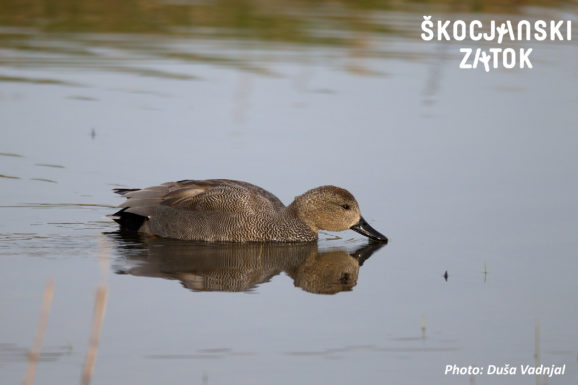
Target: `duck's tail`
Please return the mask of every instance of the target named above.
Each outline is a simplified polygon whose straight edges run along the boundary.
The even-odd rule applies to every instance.
[[[138,231],[142,229],[143,226],[148,219],[148,217],[132,213],[127,211],[128,208],[123,208],[112,215],[106,216],[119,224],[122,231],[123,230]]]
[[[156,186],[152,188],[142,189],[130,189],[118,188],[112,191],[128,199],[119,206],[120,210],[108,217],[116,222],[120,225],[121,230],[138,231],[146,231],[146,225],[153,207],[159,204],[166,191],[166,187],[160,188]]]

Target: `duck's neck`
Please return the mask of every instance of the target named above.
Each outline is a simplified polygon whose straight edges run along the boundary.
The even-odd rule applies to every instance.
[[[291,204],[286,207],[284,215],[288,217],[293,218],[298,221],[304,225],[312,232],[316,234],[319,229],[311,219],[305,213],[304,207],[298,196]]]

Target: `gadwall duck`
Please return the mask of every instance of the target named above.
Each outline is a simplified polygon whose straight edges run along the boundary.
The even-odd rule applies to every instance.
[[[351,229],[379,242],[387,242],[387,238],[369,225],[361,216],[359,206],[352,194],[344,189],[333,186],[323,186],[312,189],[297,197],[289,206],[285,206],[276,196],[261,188],[246,182],[222,179],[212,180],[184,180],[141,189],[115,189],[115,192],[128,199],[119,206],[120,210],[111,216],[120,226],[122,230],[131,230],[163,237],[186,240],[247,242],[256,241],[300,242],[313,241],[318,238],[318,230],[340,231]]]

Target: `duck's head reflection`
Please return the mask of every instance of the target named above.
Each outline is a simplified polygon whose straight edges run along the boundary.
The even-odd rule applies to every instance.
[[[272,277],[284,272],[293,279],[295,285],[308,292],[322,294],[333,294],[343,291],[350,291],[357,285],[360,265],[384,244],[370,243],[349,251],[345,248],[335,248],[325,251],[320,251],[316,242],[293,244],[260,243],[238,244],[229,243],[213,244],[156,238],[128,237],[120,233],[111,233],[111,237],[114,241],[121,256],[117,262],[116,273],[179,280],[185,288],[196,291],[220,291],[231,292],[250,291],[258,285],[270,281]]]

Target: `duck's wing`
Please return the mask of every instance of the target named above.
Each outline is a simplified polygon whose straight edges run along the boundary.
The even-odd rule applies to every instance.
[[[226,179],[214,179],[212,180],[185,180],[177,182],[172,186],[171,190],[164,198],[162,204],[177,208],[199,210],[209,210],[236,211],[246,206],[238,207],[234,202],[241,204],[265,205],[266,207],[270,207],[274,210],[278,210],[286,206],[274,195],[261,187],[246,182]]]
[[[128,199],[119,206],[122,210],[113,215],[113,219],[122,213],[129,213],[144,217],[150,217],[154,208],[160,205],[168,206],[176,209],[187,210],[237,212],[250,212],[256,210],[272,210],[276,211],[284,207],[283,203],[274,195],[259,187],[246,182],[220,179],[212,180],[186,180],[175,182],[170,182],[142,189],[118,189],[114,191]]]

